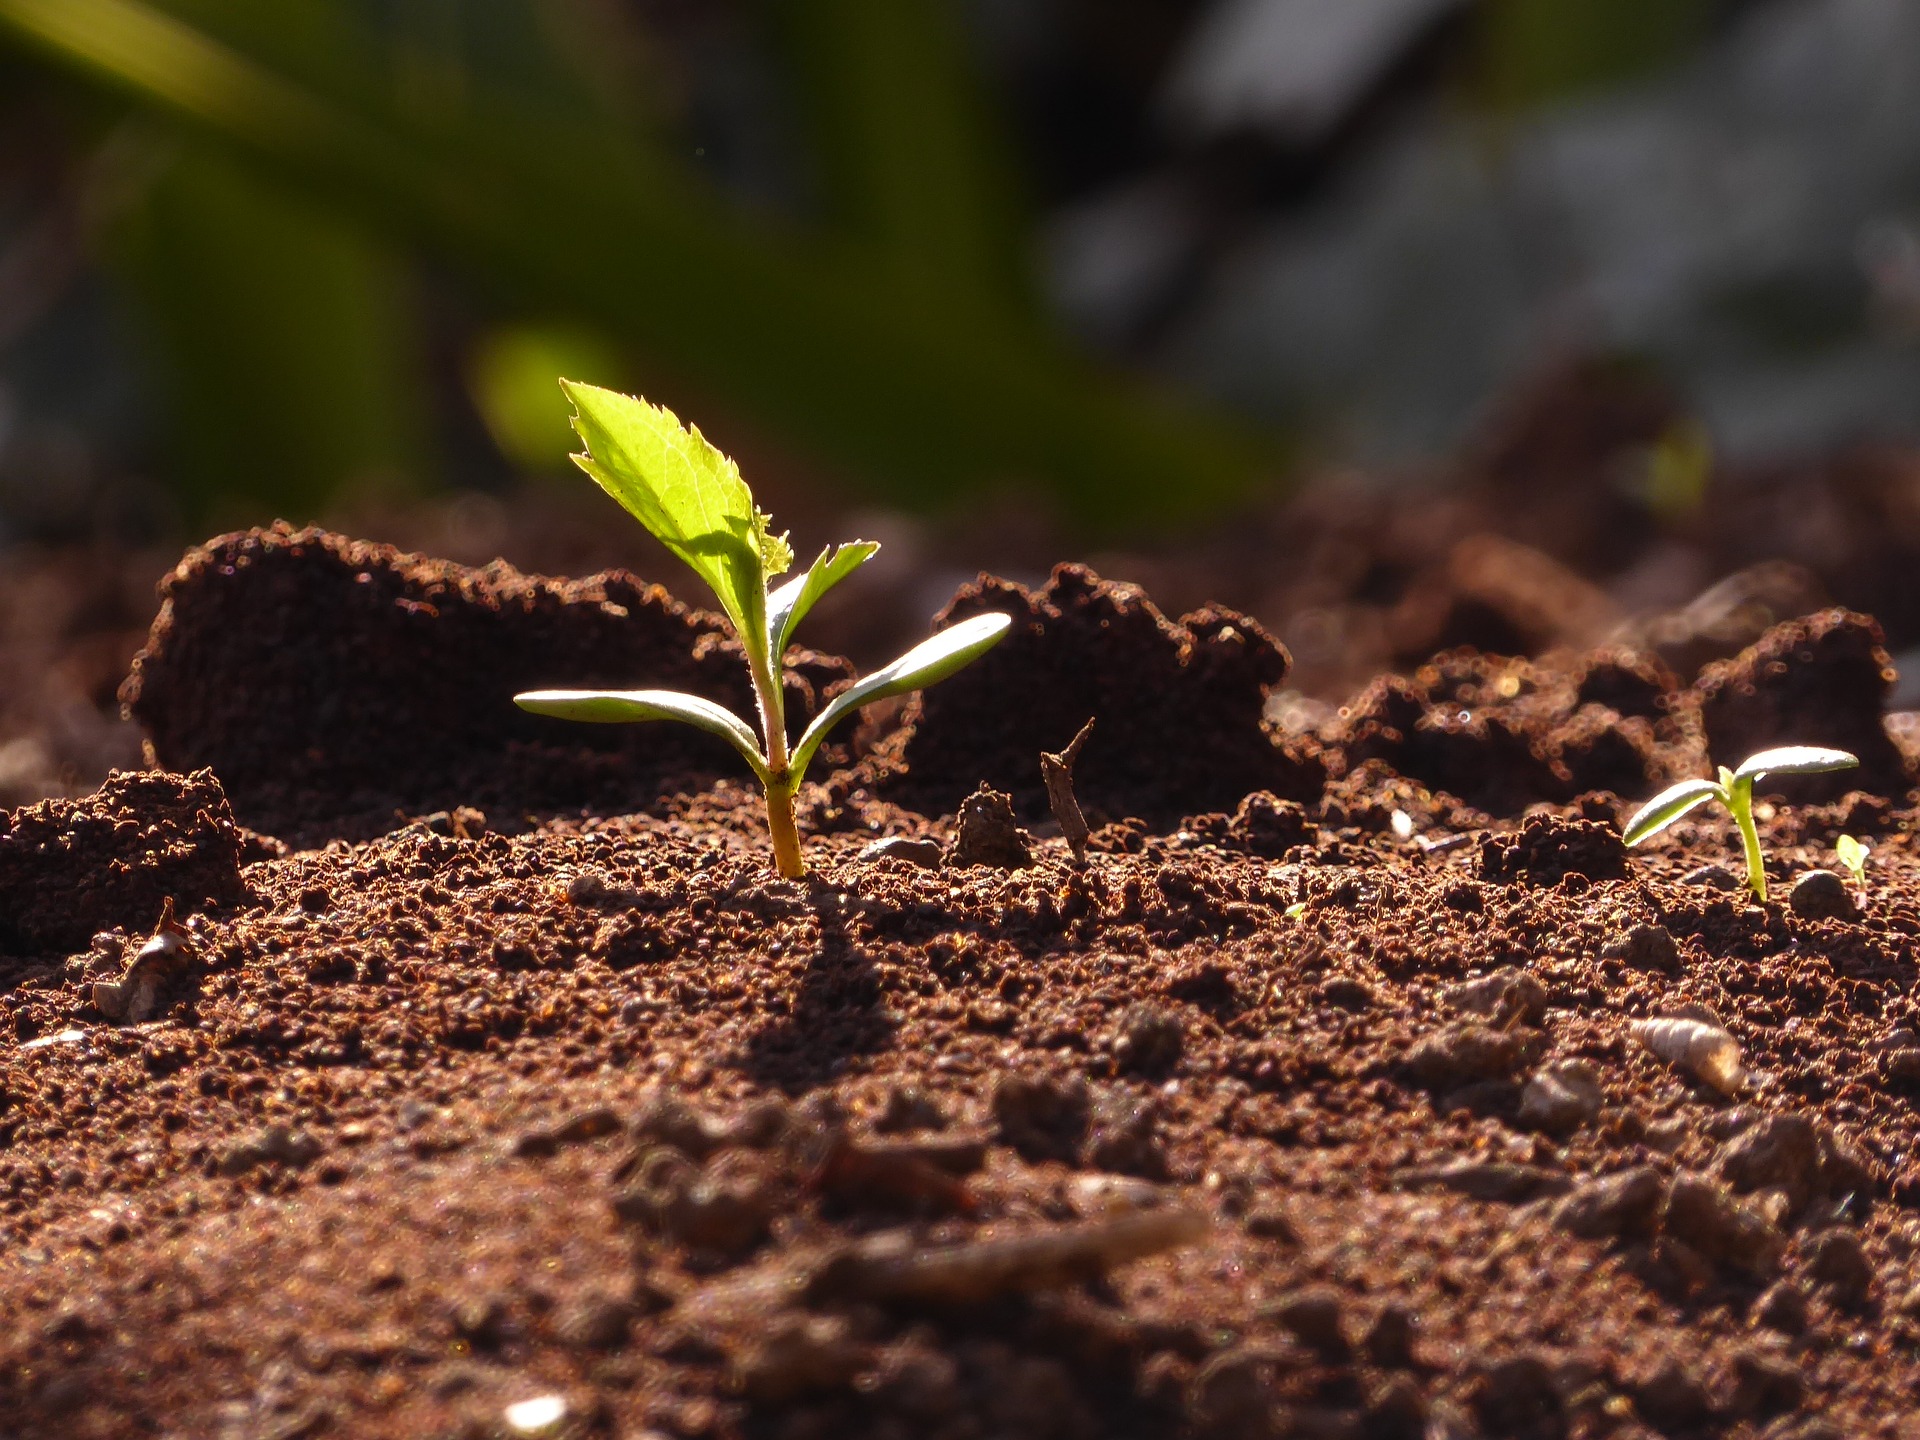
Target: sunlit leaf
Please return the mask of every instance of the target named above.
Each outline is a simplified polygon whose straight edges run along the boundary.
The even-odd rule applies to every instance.
[[[925,688],[954,673],[998,644],[1013,624],[1010,616],[1000,612],[977,615],[929,638],[886,667],[861,680],[833,700],[808,727],[793,751],[791,766],[796,777],[803,772],[817,749],[836,723],[860,707],[886,697]]]
[[[654,720],[674,720],[688,723],[727,740],[742,753],[764,785],[768,773],[754,734],[742,720],[714,702],[690,694],[660,690],[615,691],[557,690],[528,691],[514,696],[515,704],[528,712],[561,719],[601,723],[621,723]]]
[[[574,426],[589,452],[574,457],[576,463],[711,586],[744,643],[752,650],[765,644],[766,579],[791,567],[791,550],[784,538],[770,534],[767,515],[759,511],[734,462],[662,406],[594,386],[562,379],[561,386],[576,407]]]
[[[1856,767],[1860,764],[1857,756],[1845,751],[1807,746],[1787,746],[1757,752],[1742,762],[1735,773],[1739,779],[1757,780],[1765,774],[1797,774],[1822,773]]]
[[[1682,781],[1652,798],[1628,822],[1623,837],[1626,845],[1633,846],[1657,834],[1706,801],[1718,798],[1724,803],[1727,798],[1725,790],[1715,782],[1702,779]]]
[[[806,572],[781,586],[767,598],[767,628],[772,639],[771,654],[776,661],[783,657],[797,627],[819,598],[865,563],[880,548],[877,542],[856,541],[823,550]]]

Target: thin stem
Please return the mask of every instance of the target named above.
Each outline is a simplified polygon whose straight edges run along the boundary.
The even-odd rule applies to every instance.
[[[1768,894],[1763,855],[1752,811],[1752,780],[1741,777],[1734,782],[1729,799],[1729,804],[1742,838],[1750,888],[1758,901],[1765,902]]]
[[[779,678],[779,657],[756,658],[752,664],[752,674],[761,721],[767,770],[766,801],[769,830],[778,871],[785,878],[800,879],[807,873],[793,814],[797,783],[792,773],[784,719],[784,697]]]
[[[766,793],[767,817],[778,871],[784,878],[797,879],[805,877],[806,868],[794,817],[796,788],[788,777],[784,782],[769,784]]]

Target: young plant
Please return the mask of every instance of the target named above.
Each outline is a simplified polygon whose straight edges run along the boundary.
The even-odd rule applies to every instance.
[[[1870,849],[1868,843],[1848,834],[1842,834],[1835,841],[1836,859],[1853,878],[1858,887],[1865,888],[1865,871]]]
[[[928,639],[833,699],[791,745],[787,734],[781,672],[794,630],[818,599],[875,554],[879,545],[860,540],[825,549],[803,574],[769,592],[769,581],[790,568],[793,554],[784,536],[772,534],[768,515],[758,510],[734,463],[665,408],[597,387],[561,380],[576,409],[573,426],[588,450],[573,460],[712,588],[746,652],[760,727],[759,738],[737,715],[703,697],[663,690],[606,691],[542,690],[515,695],[515,704],[533,713],[593,723],[677,719],[724,738],[738,749],[764,788],[768,823],[779,873],[793,879],[806,874],[793,814],[798,785],[824,738],[840,720],[869,702],[930,686],[995,646],[1012,624],[1007,614],[979,614]]]
[[[1767,887],[1759,838],[1751,810],[1754,785],[1763,775],[1819,773],[1857,767],[1859,759],[1849,752],[1804,746],[1772,748],[1749,756],[1736,770],[1718,767],[1718,780],[1690,780],[1677,783],[1649,800],[1629,821],[1623,839],[1628,846],[1636,845],[1661,832],[1707,800],[1718,800],[1734,820],[1742,838],[1749,886],[1758,901],[1767,899]]]

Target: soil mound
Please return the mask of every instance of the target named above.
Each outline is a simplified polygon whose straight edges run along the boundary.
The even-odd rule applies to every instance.
[[[1353,769],[1372,761],[1493,815],[1516,815],[1535,803],[1564,803],[1587,792],[1608,791],[1627,797],[1648,793],[1684,762],[1686,731],[1673,714],[1678,702],[1671,673],[1656,658],[1614,647],[1590,653],[1569,668],[1464,651],[1446,652],[1409,675],[1376,678],[1344,711],[1329,740]]]
[[[16,955],[53,954],[85,949],[94,933],[121,927],[137,933],[151,928],[169,898],[180,915],[210,904],[228,905],[247,899],[240,873],[241,837],[222,787],[209,770],[188,775],[115,772],[96,794],[81,800],[43,802],[0,815],[0,951]]]
[[[689,608],[623,570],[563,581],[525,575],[502,562],[474,569],[324,532],[281,526],[220,537],[190,551],[161,585],[162,608],[121,695],[164,767],[215,769],[247,825],[275,834],[316,833],[360,815],[385,830],[395,815],[473,806],[506,814],[587,804],[626,809],[646,805],[687,778],[732,773],[740,763],[723,742],[683,726],[586,726],[526,715],[512,706],[512,694],[529,688],[614,686],[683,689],[748,714],[752,705],[739,652],[719,617]],[[802,653],[789,669],[789,713],[810,716],[823,690],[851,675],[844,662]]]
[[[988,576],[961,591],[936,621],[936,629],[991,610],[1011,613],[1017,622],[1007,638],[984,658],[911,701],[902,730],[876,766],[876,786],[888,799],[930,814],[952,813],[981,780],[1011,795],[1024,817],[1044,817],[1048,804],[1037,759],[1042,751],[1059,751],[1092,716],[1098,722],[1074,769],[1075,793],[1092,824],[1134,816],[1166,826],[1197,810],[1233,810],[1244,796],[1259,789],[1297,800],[1317,797],[1325,775],[1316,757],[1276,746],[1261,723],[1266,693],[1288,673],[1288,654],[1255,620],[1212,605],[1170,622],[1137,586],[1103,580],[1083,565],[1061,565],[1038,591]]]
[[[1902,796],[1914,785],[1914,771],[1886,733],[1883,714],[1894,675],[1879,624],[1869,616],[1837,608],[1772,627],[1758,642],[1730,660],[1707,667],[1695,686],[1711,762],[1732,767],[1754,752],[1773,746],[1796,744],[1842,748],[1860,757],[1860,769],[1827,775],[1769,779],[1761,788],[1799,803],[1834,800],[1852,790]]]

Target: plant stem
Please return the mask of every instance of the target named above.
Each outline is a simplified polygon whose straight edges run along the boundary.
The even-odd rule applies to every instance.
[[[784,700],[778,669],[781,657],[753,658],[752,675],[761,718],[765,758],[767,763],[766,808],[777,871],[787,879],[804,878],[806,870],[793,813],[798,784],[789,767],[789,751],[784,718]]]
[[[794,805],[797,788],[783,770],[767,788],[766,801],[768,824],[778,871],[784,878],[797,879],[805,877],[806,868],[794,819]]]
[[[1764,903],[1768,894],[1762,850],[1752,812],[1752,780],[1743,778],[1735,781],[1729,796],[1729,804],[1742,838],[1749,885],[1756,899]]]

